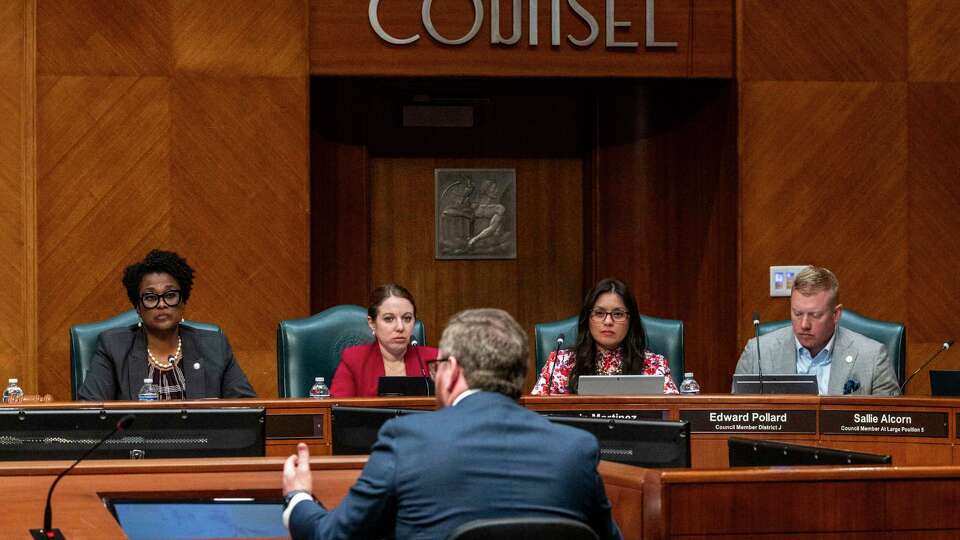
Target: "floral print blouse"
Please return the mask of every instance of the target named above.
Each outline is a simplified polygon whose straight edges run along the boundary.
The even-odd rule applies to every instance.
[[[547,395],[546,388],[546,382],[550,375],[551,368],[553,371],[552,382],[549,394],[569,394],[569,377],[575,362],[575,356],[571,350],[562,350],[558,353],[552,352],[544,365],[537,382],[532,391],[531,395]],[[669,364],[664,356],[645,350],[645,360],[641,375],[664,375],[664,394],[678,394],[678,389],[671,376]],[[618,375],[622,373],[623,350],[621,346],[611,352],[602,350],[598,353],[597,364],[597,375]]]

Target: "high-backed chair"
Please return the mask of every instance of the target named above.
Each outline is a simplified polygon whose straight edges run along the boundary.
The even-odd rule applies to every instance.
[[[96,351],[98,337],[104,331],[136,324],[138,320],[138,313],[132,309],[111,318],[98,322],[75,325],[70,328],[71,385],[72,399],[76,401],[78,391],[81,387]],[[212,324],[184,320],[183,324],[197,329],[221,332],[220,328]]]
[[[647,340],[647,348],[656,353],[663,355],[668,359],[672,375],[677,385],[683,379],[684,365],[683,321],[659,318],[640,314]],[[565,335],[563,349],[572,349],[576,343],[578,331],[577,316],[566,319],[535,325],[536,357],[536,375],[538,376],[549,355],[556,349],[558,336],[561,332]]]
[[[315,377],[322,376],[329,386],[339,362],[342,350],[351,346],[373,342],[373,337],[367,323],[367,309],[356,305],[339,305],[306,318],[280,321],[277,332],[277,356],[278,394],[283,398],[308,396]],[[421,320],[417,320],[412,335],[421,345],[425,345],[425,330]]]
[[[898,322],[889,322],[869,318],[845,308],[842,313],[839,325],[844,328],[864,335],[885,345],[895,373],[901,385],[905,377],[906,341],[906,333],[905,324]],[[762,323],[759,328],[760,336],[790,325],[791,320],[781,320]]]
[[[599,536],[588,526],[582,522],[566,518],[556,517],[510,517],[500,518],[479,519],[465,523],[453,531],[447,540],[485,540],[491,538],[502,540],[597,540]]]

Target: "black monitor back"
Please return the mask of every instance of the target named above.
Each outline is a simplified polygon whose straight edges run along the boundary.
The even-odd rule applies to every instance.
[[[265,456],[265,413],[262,407],[252,408],[170,409],[123,409],[107,410],[91,409],[69,410],[45,409],[0,409],[0,460],[75,460],[112,430],[123,416],[131,414],[137,417],[130,428],[114,435],[89,457],[99,459]]]
[[[729,463],[730,467],[792,466],[813,465],[863,465],[892,464],[892,456],[886,455],[854,452],[836,449],[801,445],[774,441],[730,437],[728,441]]]
[[[410,409],[353,407],[334,405],[331,410],[332,440],[333,438],[332,451],[333,455],[356,455],[369,454],[372,447],[383,424],[390,419],[408,414],[423,413],[429,411]]]
[[[598,439],[601,459],[609,461],[650,468],[689,468],[691,464],[690,443],[690,427],[688,421],[602,419],[555,416],[547,416],[552,422],[579,428],[591,433]]]

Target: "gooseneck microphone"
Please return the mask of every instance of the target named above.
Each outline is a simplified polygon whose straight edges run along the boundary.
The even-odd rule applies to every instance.
[[[760,395],[764,394],[764,383],[762,371],[762,366],[760,348],[760,332],[759,334],[760,319],[758,311],[753,311],[753,323],[755,331],[758,367],[759,385]]]
[[[129,414],[122,417],[117,423],[113,430],[101,439],[70,466],[56,477],[48,491],[44,513],[44,524],[42,529],[31,529],[30,532],[34,540],[65,540],[59,529],[52,528],[52,509],[51,502],[54,489],[62,478],[67,474],[78,464],[115,434],[128,428],[135,421],[135,415]]]
[[[547,395],[552,394],[552,380],[555,368],[558,361],[559,350],[560,350],[564,342],[565,336],[563,333],[560,333],[557,338],[557,344],[554,353],[554,361],[551,367],[550,371],[549,376],[546,382],[546,391]]]
[[[900,392],[902,394],[909,381],[943,352],[949,349],[954,344],[954,340],[950,339],[943,343],[939,349],[925,362],[906,379],[900,387]]]
[[[432,395],[430,388],[429,376],[426,370],[425,365],[419,352],[418,341],[415,339],[411,339],[410,345],[415,351],[420,369],[421,375],[424,379],[424,382],[426,390],[426,395],[428,396]]]

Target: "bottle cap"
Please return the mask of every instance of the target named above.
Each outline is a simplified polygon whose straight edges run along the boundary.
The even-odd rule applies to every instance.
[[[8,382],[12,384],[16,384],[18,383],[18,379],[16,378],[12,378],[8,379]]]
[[[324,382],[324,377],[316,377],[315,380],[315,382]]]
[[[145,378],[144,381],[145,384],[152,384],[153,382],[152,378]]]
[[[687,378],[692,378],[694,377],[694,373],[690,372],[686,372],[685,374],[684,372],[684,377]]]

